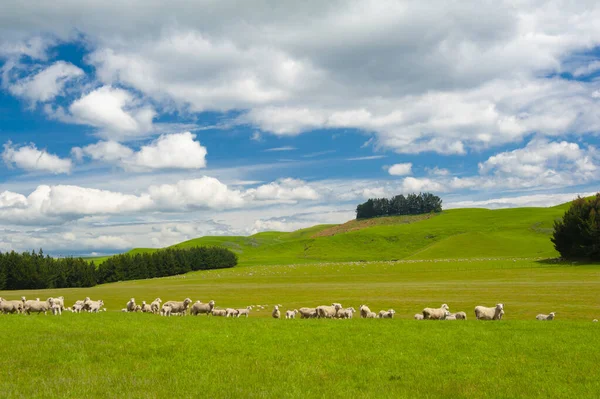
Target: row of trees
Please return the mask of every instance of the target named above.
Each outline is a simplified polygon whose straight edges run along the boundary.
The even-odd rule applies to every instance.
[[[15,252],[5,253],[0,253],[0,290],[40,289],[55,288],[88,287],[96,285],[96,268],[93,262],[89,263],[81,258],[52,258],[44,255],[42,249],[38,252],[25,252],[21,254]]]
[[[442,202],[441,198],[430,193],[423,193],[415,194],[413,193],[406,196],[402,195],[393,196],[391,199],[383,198],[370,199],[364,203],[358,205],[356,211],[357,219],[371,218],[381,216],[408,215],[414,215],[442,211]]]
[[[197,247],[188,249],[169,249],[148,253],[131,255],[127,254],[117,255],[108,259],[98,267],[92,262],[88,262],[81,258],[54,258],[44,255],[42,251],[18,253],[14,252],[6,253],[0,253],[0,290],[43,289],[81,287],[91,287],[97,284],[119,281],[176,275],[191,271],[234,267],[237,263],[237,256],[227,249],[215,247]]]
[[[214,247],[197,247],[188,249],[167,249],[154,252],[131,255],[127,254],[117,255],[108,259],[97,268],[97,282],[101,283],[168,276],[186,273],[192,271],[235,267],[238,260],[236,254],[224,248]]]

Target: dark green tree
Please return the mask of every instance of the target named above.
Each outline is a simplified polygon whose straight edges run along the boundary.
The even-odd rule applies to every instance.
[[[600,192],[593,197],[588,199],[579,197],[573,201],[561,220],[554,221],[554,231],[552,239],[555,248],[563,258],[570,259],[584,258],[594,260],[600,260]]]

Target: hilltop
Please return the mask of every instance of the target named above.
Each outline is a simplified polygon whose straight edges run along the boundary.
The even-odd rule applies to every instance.
[[[381,261],[405,259],[448,259],[492,257],[556,257],[557,253],[549,239],[554,221],[562,216],[569,204],[562,204],[554,207],[534,207],[493,210],[477,208],[452,209],[436,214],[385,217],[362,220],[354,220],[338,225],[319,225],[292,232],[264,232],[249,236],[205,236],[180,243],[173,246],[179,248],[198,246],[218,246],[230,249],[239,256],[239,265],[312,263],[316,262]],[[157,249],[137,248],[128,252],[132,254],[153,251]],[[107,258],[96,258],[97,263]]]

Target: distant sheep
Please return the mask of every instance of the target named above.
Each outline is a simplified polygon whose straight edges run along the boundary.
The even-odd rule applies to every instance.
[[[323,305],[316,308],[318,318],[331,318],[335,317],[340,309],[342,309],[342,305],[338,303],[332,303],[332,305],[331,306],[327,306]]]
[[[104,304],[104,303],[101,299],[97,301],[91,301],[89,304],[89,308],[90,306],[89,312],[94,313],[98,313]]]
[[[598,322],[598,319],[593,319],[592,322]]]
[[[226,317],[236,317],[239,310],[231,308],[227,308],[226,311]]]
[[[316,308],[313,308],[303,307],[299,309],[300,317],[302,319],[312,318],[316,318],[317,317],[317,313]]]
[[[221,317],[225,317],[226,315],[226,310],[222,309],[213,309],[211,312],[212,315],[214,316]]]
[[[465,312],[461,311],[454,314],[457,320],[466,320],[467,318],[467,316]]]
[[[424,318],[423,314],[419,313],[418,313],[414,315],[414,319],[419,320],[423,320]]]
[[[499,303],[494,307],[490,308],[490,307],[479,306],[475,307],[475,315],[478,320],[501,320],[504,313],[503,304]]]
[[[58,303],[53,303],[51,306],[51,310],[53,315],[61,315],[62,313],[61,305]]]
[[[127,302],[126,307],[128,312],[132,312],[136,311],[136,305],[135,300],[136,299],[132,298]]]
[[[453,320],[457,320],[457,318],[455,314],[450,314],[446,316],[444,320],[448,320],[452,321]]]
[[[7,300],[3,298],[0,298],[0,312],[5,313],[3,314],[12,313],[22,313],[23,311],[23,302],[19,300]]]
[[[424,319],[438,320],[442,320],[446,318],[450,313],[449,312],[449,308],[447,304],[442,304],[440,308],[427,308],[423,309],[422,313]]]
[[[43,312],[46,316],[52,305],[51,303],[52,298],[49,298],[45,301],[39,301],[39,299],[35,301],[25,301],[24,305],[24,309],[25,313],[29,315],[33,312],[39,314]]]
[[[170,317],[172,312],[171,306],[169,304],[166,303],[161,307],[160,314],[162,316]]]
[[[143,301],[142,303],[141,310],[142,312],[147,313],[152,313],[152,309],[151,305],[146,303],[146,301]]]
[[[362,305],[359,307],[360,317],[363,318],[367,318],[367,315],[371,312],[370,308],[366,305]]]
[[[201,301],[197,301],[191,308],[190,310],[190,314],[196,316],[200,314],[205,314],[208,316],[212,311],[215,305],[215,302],[216,301],[212,300],[208,303],[202,303]]]
[[[272,317],[276,319],[279,319],[281,315],[278,304],[277,306],[276,304],[275,306],[272,313]]]
[[[336,316],[337,318],[346,319],[351,319],[353,318],[353,314],[357,311],[352,307],[348,307],[350,308],[340,309],[338,312]]]
[[[366,318],[376,318],[378,317],[377,313],[369,311],[366,316]]]
[[[152,313],[157,314],[159,314],[161,306],[162,301],[160,298],[156,298],[151,304],[151,307]]]
[[[378,315],[379,318],[393,318],[395,311],[392,309],[390,309],[386,311],[385,310],[381,310]]]
[[[252,310],[252,306],[247,306],[246,308],[242,309],[236,309],[237,311],[237,316],[238,318],[243,315],[247,318],[248,317],[251,310]]]
[[[185,315],[187,309],[192,302],[191,299],[187,298],[183,301],[169,301],[165,302],[165,305],[169,305],[171,308],[171,314],[176,313],[180,313],[183,315]]]
[[[545,314],[538,314],[536,317],[537,320],[544,321],[549,321],[554,320],[555,314],[556,314],[555,312],[551,312],[551,313],[547,315]]]
[[[295,310],[287,310],[285,316],[286,319],[295,319],[296,314],[299,312],[297,309],[293,309]]]

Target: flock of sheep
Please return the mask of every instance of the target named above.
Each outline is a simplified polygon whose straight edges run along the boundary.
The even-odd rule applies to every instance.
[[[183,301],[168,301],[163,303],[159,297],[149,304],[144,301],[140,304],[136,304],[135,299],[131,298],[121,312],[140,312],[157,314],[163,316],[185,315],[188,313],[195,316],[202,314],[226,317],[248,317],[253,307],[216,309],[214,299],[207,303],[197,301],[192,304],[192,300],[187,298]],[[66,310],[75,313],[87,312],[96,313],[100,311],[107,311],[102,300],[94,301],[87,297],[83,300],[78,300],[70,308],[65,308],[63,296],[55,298],[50,297],[46,301],[34,300],[27,300],[24,296],[19,300],[6,300],[0,297],[0,313],[22,313],[26,314],[37,313],[60,315]],[[333,303],[329,305],[324,305],[313,308],[305,307],[286,311],[284,315],[286,319],[294,319],[299,314],[301,319],[309,318],[326,318],[351,319],[356,311],[353,307],[343,308],[340,303]],[[467,320],[466,312],[451,313],[447,304],[443,304],[438,308],[426,308],[420,313],[414,314],[414,319],[421,320],[427,319],[436,320]],[[477,320],[501,320],[504,314],[504,305],[500,303],[493,307],[476,306],[474,310]],[[382,310],[378,313],[372,312],[367,305],[360,305],[359,310],[360,318],[393,318],[396,312],[392,309]],[[548,314],[540,314],[536,315],[536,320],[547,321],[554,320],[556,313],[552,312]],[[271,317],[278,319],[282,316],[280,305],[275,305]],[[260,309],[264,309],[262,305],[257,305]]]

